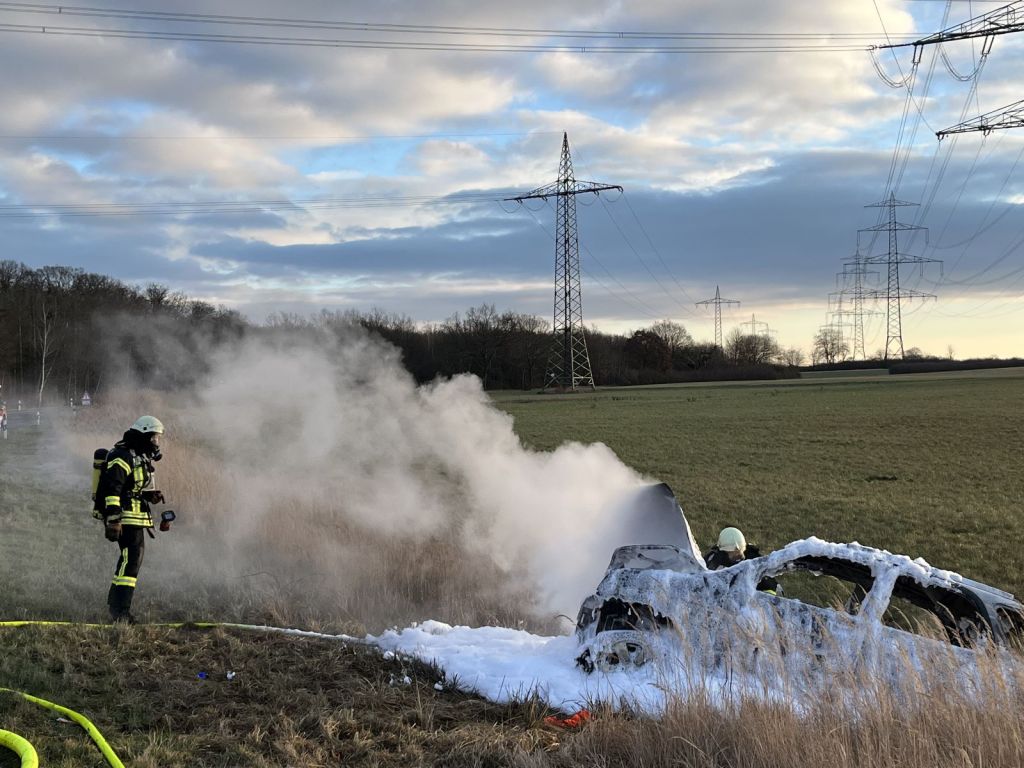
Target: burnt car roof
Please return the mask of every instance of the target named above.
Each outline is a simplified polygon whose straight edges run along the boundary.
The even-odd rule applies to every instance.
[[[647,487],[639,495],[646,508],[632,518],[649,523],[635,532],[660,530],[658,543],[618,546],[595,592],[581,604],[576,631],[584,650],[577,661],[588,670],[611,659],[643,660],[651,647],[645,637],[662,626],[682,627],[695,621],[699,627],[712,614],[735,616],[757,606],[778,610],[793,603],[841,615],[833,608],[789,598],[761,585],[792,569],[830,575],[864,587],[863,599],[848,615],[856,615],[862,626],[884,622],[891,599],[900,599],[936,614],[952,645],[972,643],[974,625],[987,624],[998,644],[1015,646],[1024,640],[1024,607],[1012,594],[908,556],[854,543],[835,543],[812,537],[795,541],[775,551],[715,570],[708,569],[693,537],[683,512],[666,484]],[[888,628],[904,629],[886,622]],[[813,615],[793,613],[792,617]]]
[[[1009,592],[965,577],[955,572],[934,567],[922,558],[913,559],[908,556],[863,545],[857,542],[847,543],[828,542],[812,536],[789,544],[765,555],[738,563],[724,570],[737,575],[750,573],[747,578],[756,579],[757,573],[779,567],[790,561],[802,558],[828,558],[868,567],[876,579],[882,572],[895,570],[899,576],[909,577],[923,587],[939,587],[968,593],[991,609],[1007,605],[1024,614],[1024,606]],[[632,521],[645,537],[658,544],[632,544],[615,549],[605,577],[616,569],[651,571],[657,569],[655,563],[636,562],[636,556],[657,551],[656,558],[664,560],[662,569],[684,576],[693,576],[708,571],[684,513],[668,484],[662,483],[643,487],[636,495],[632,509]],[[675,549],[676,556],[666,555],[668,549]]]

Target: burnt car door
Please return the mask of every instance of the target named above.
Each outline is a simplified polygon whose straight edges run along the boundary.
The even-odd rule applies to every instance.
[[[793,671],[794,667],[849,667],[860,663],[872,618],[886,598],[884,585],[878,585],[869,566],[835,557],[801,556],[780,562],[769,560],[754,575],[758,582],[768,578],[776,580],[778,586],[774,592],[756,591],[751,600],[753,631],[759,631],[764,639],[758,650],[761,666],[774,663]]]
[[[978,660],[974,651],[989,649],[993,644],[1002,645],[1004,635],[1001,627],[992,625],[997,616],[990,616],[986,604],[970,590],[953,585],[920,581],[903,573],[894,580],[892,590],[880,619],[878,647],[886,651],[886,657],[877,659],[881,667],[890,677],[897,677],[909,671],[917,673],[921,670],[941,670],[935,664],[943,661],[953,664],[955,668],[967,668]]]

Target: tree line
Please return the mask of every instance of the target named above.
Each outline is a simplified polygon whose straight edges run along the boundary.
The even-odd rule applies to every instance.
[[[193,349],[188,361],[196,372],[202,367],[203,338],[217,343],[241,336],[248,324],[237,312],[194,299],[156,284],[141,289],[110,277],[62,266],[49,266],[33,269],[12,260],[0,261],[0,400],[22,399],[34,405],[65,401],[112,385],[117,378],[157,382],[166,349]],[[159,326],[160,335],[147,331]]]
[[[178,388],[196,382],[206,371],[210,352],[221,345],[233,343],[252,333],[291,333],[310,336],[347,333],[357,325],[399,347],[405,367],[419,383],[464,372],[477,375],[487,389],[529,389],[543,387],[551,343],[551,324],[545,319],[484,304],[455,314],[440,323],[421,325],[404,315],[380,311],[324,311],[306,316],[288,313],[272,314],[264,323],[253,323],[236,311],[191,298],[157,283],[138,288],[108,276],[60,265],[32,269],[14,260],[0,261],[0,400],[22,399],[31,404],[62,402],[126,382],[161,388]],[[732,332],[723,347],[694,340],[682,325],[668,319],[626,334],[605,333],[593,327],[585,334],[595,382],[606,386],[726,378],[774,378],[795,375],[795,367],[804,363],[800,350],[783,350],[770,337]]]

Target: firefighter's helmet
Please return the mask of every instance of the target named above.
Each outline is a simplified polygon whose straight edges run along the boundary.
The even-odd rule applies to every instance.
[[[131,429],[135,430],[141,433],[146,434],[153,433],[160,434],[164,434],[164,426],[160,420],[152,416],[145,415],[138,418],[132,426]]]
[[[723,551],[728,552],[744,552],[746,548],[746,543],[745,538],[741,531],[734,527],[726,527],[720,533],[718,541],[718,548]]]

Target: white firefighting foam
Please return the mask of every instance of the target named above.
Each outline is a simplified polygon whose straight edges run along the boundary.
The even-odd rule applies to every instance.
[[[982,680],[1000,672],[1010,679],[1021,674],[1021,665],[1009,654],[989,656],[883,625],[884,601],[852,617],[845,615],[830,634],[821,622],[805,622],[807,606],[794,600],[769,597],[757,591],[757,573],[801,557],[837,558],[868,567],[886,596],[898,576],[909,576],[921,585],[954,588],[964,580],[958,574],[931,567],[927,562],[855,544],[836,544],[812,538],[795,542],[757,561],[748,561],[726,571],[610,571],[598,589],[598,595],[645,603],[680,623],[696,618],[700,622],[660,640],[653,634],[647,639],[656,653],[647,663],[584,671],[575,661],[591,643],[593,632],[546,638],[515,629],[454,627],[436,620],[366,638],[387,651],[416,657],[442,667],[453,687],[474,691],[498,703],[535,695],[556,709],[570,713],[597,703],[661,714],[671,701],[697,696],[716,704],[748,698],[785,702],[798,709],[811,690],[821,695],[839,683],[836,670],[855,671],[855,682],[873,679],[920,692],[928,683],[954,681],[960,691],[982,690]],[[728,586],[724,591],[707,588],[709,578]],[[772,644],[782,652],[772,655]]]

